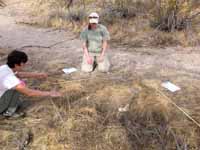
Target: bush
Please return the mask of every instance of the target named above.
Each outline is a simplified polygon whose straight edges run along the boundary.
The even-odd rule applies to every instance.
[[[74,9],[67,14],[67,19],[71,21],[80,22],[84,20],[87,16],[86,12],[84,11],[86,10],[80,9]]]
[[[5,7],[7,5],[1,0],[0,1],[0,7]]]
[[[124,19],[131,19],[137,16],[139,13],[144,12],[144,3],[138,0],[122,0],[124,1],[118,0],[116,0],[112,3],[111,3],[105,7],[101,14],[103,22],[108,24],[112,24],[116,22],[117,20]]]
[[[167,31],[182,30],[187,28],[188,24],[190,24],[191,23],[193,18],[191,15],[192,11],[194,11],[195,4],[199,3],[198,1],[192,0],[194,1],[175,0],[153,0],[152,4],[153,4],[154,7],[151,12],[152,17],[150,22],[152,27],[156,28],[163,31]]]

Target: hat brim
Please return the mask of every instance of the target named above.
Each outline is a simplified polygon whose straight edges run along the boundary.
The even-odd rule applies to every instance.
[[[98,24],[99,21],[98,18],[91,18],[93,19],[89,19],[89,23],[93,23]]]

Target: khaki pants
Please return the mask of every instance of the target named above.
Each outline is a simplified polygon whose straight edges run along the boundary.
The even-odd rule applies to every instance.
[[[1,98],[0,96],[0,113],[3,113],[5,111],[11,111],[9,112],[14,113],[17,109],[20,103],[19,96],[19,92],[18,92],[15,90],[9,90],[5,92],[2,96]]]
[[[99,62],[99,59],[98,61],[100,54],[98,53],[89,53],[90,57],[92,57],[93,62],[92,64],[88,64],[87,61],[87,59],[85,55],[84,54],[83,59],[81,69],[83,72],[92,72],[94,69],[94,65],[96,62],[98,70],[101,72],[108,72],[110,68],[110,63],[107,55],[104,55],[103,61]]]

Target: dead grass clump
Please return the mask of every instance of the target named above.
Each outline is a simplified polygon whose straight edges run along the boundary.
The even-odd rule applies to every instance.
[[[102,112],[102,110],[99,111],[98,107],[100,107],[100,103],[102,103],[97,100],[93,99],[88,100],[86,99],[85,101],[81,101],[81,103],[76,103],[68,113],[68,115],[67,119],[58,130],[59,130],[57,136],[60,142],[66,142],[68,146],[69,145],[74,149],[80,150],[83,149],[89,149],[93,150],[97,149],[116,150],[118,149],[123,150],[127,150],[131,149],[130,146],[126,132],[126,130],[121,126],[120,125],[116,117],[113,117],[113,112],[107,111]]]
[[[77,23],[81,23],[85,20],[86,16],[86,14],[85,10],[77,8],[75,8],[68,11],[66,9],[62,9],[60,12],[59,10],[53,11],[48,16],[46,20],[46,23],[43,24],[46,24],[48,26],[59,27],[63,28],[68,27],[71,22],[75,27]]]
[[[67,15],[67,19],[71,21],[72,22],[82,22],[85,18],[86,20],[87,15],[85,11],[86,10],[80,9],[73,9],[72,11],[71,9]]]
[[[174,34],[162,32],[160,31],[154,31],[152,34],[151,32],[152,36],[150,36],[149,41],[149,45],[156,46],[175,46],[181,43],[180,42],[176,37],[175,35],[176,35],[175,31]]]
[[[1,138],[0,139],[1,143],[0,145],[0,149],[4,150],[8,149],[12,150],[17,149],[25,149],[25,148],[29,143],[31,139],[31,134],[29,130],[27,129],[20,129],[22,130],[12,131],[0,130],[1,134]]]
[[[5,7],[7,5],[1,0],[0,1],[0,8],[3,7]]]
[[[69,23],[74,22],[80,22],[84,20],[82,19],[85,19],[86,14],[84,10],[79,8],[75,8],[71,9],[68,8],[68,2],[64,0],[57,0],[59,1],[53,0],[47,0],[45,1],[41,0],[38,0],[34,1],[30,1],[32,7],[31,8],[32,16],[34,16],[40,19],[37,19],[38,24],[40,24],[46,26],[60,27],[64,28],[68,26]]]
[[[110,127],[108,126],[102,134],[103,138],[103,142],[101,147],[99,147],[99,148],[111,150],[132,150],[133,148],[130,141],[129,140],[127,132],[122,126],[110,126]]]
[[[68,142],[66,143],[75,149],[83,149],[81,148],[87,149],[91,149],[97,147],[95,146],[101,143],[99,131],[100,132],[101,129],[103,129],[103,125],[101,125],[101,116],[96,113],[95,109],[86,107],[88,108],[73,109],[70,113],[67,120],[65,122],[59,129],[60,131],[58,137],[59,141]]]
[[[144,14],[145,9],[146,11],[144,3],[140,1],[125,0],[123,1],[117,0],[112,3],[107,5],[106,6],[101,12],[101,21],[105,24],[111,24],[111,25],[115,23],[120,22],[122,20],[128,19],[132,19],[138,15],[142,13],[142,11],[141,11],[142,9]]]
[[[164,31],[168,31],[170,32],[176,30],[181,30],[186,29],[189,23],[191,23],[198,13],[197,13],[194,15],[191,14],[193,13],[196,8],[196,6],[195,5],[199,2],[193,1],[175,0],[161,0],[157,1],[153,1],[154,8],[152,11],[152,13],[151,26],[160,30]]]
[[[140,86],[142,87],[142,91],[138,92],[140,93],[134,97],[134,100],[130,106],[130,112],[134,114],[136,116],[142,119],[142,118],[149,121],[153,121],[155,123],[157,120],[160,124],[161,122],[166,123],[169,119],[170,111],[169,102],[162,97],[157,93],[156,93],[154,89],[151,88],[141,84]]]
[[[93,82],[87,81],[87,85],[84,85],[84,81],[81,86],[87,86],[86,91],[87,95],[84,96],[77,101],[71,101],[69,105],[70,105],[70,109],[66,110],[61,109],[66,112],[66,118],[64,118],[64,122],[57,129],[57,134],[56,136],[60,143],[66,144],[73,149],[81,150],[82,149],[89,149],[93,150],[97,149],[116,150],[120,149],[121,150],[131,150],[131,145],[126,133],[126,131],[120,124],[116,114],[118,106],[119,106],[118,101],[122,101],[128,98],[131,93],[129,88],[125,85],[117,86],[118,85],[109,86],[112,83],[108,83],[108,86],[102,85],[101,79],[97,80],[97,79]],[[75,86],[70,86],[75,88],[73,89],[79,88],[78,84]],[[91,86],[88,88],[88,84]],[[68,86],[66,89],[70,89]],[[93,87],[92,89],[89,88]],[[67,84],[64,85],[67,86]]]
[[[131,104],[130,102],[130,107],[129,112],[122,114],[120,118],[122,125],[126,128],[129,140],[133,141],[132,143],[133,147],[143,149],[184,149],[185,147],[190,148],[198,149],[199,145],[198,138],[199,132],[197,132],[197,128],[194,124],[191,126],[192,123],[178,110],[171,105],[169,101],[161,96],[157,91],[143,83],[139,82],[138,84],[135,84],[137,89],[139,90],[138,94],[133,98]],[[186,132],[189,130],[192,132]],[[151,86],[156,88],[154,85]],[[185,129],[189,129],[187,131]]]

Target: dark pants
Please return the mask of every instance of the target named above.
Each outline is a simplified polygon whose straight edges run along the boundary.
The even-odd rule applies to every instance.
[[[19,92],[18,92],[15,90],[9,90],[7,91],[1,96],[0,101],[0,113],[2,113],[6,111],[11,111],[9,112],[14,113],[17,109],[20,103],[19,96]]]

